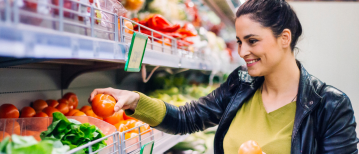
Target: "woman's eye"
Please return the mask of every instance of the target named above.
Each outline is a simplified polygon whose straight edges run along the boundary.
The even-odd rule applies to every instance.
[[[251,39],[249,41],[250,44],[253,44],[257,42],[259,40]]]
[[[240,46],[242,43],[242,42],[238,40],[237,41],[237,42]]]

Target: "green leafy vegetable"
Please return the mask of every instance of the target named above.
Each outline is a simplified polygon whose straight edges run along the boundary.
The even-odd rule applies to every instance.
[[[39,142],[35,140],[33,136],[19,136],[14,134],[11,136],[11,140],[10,142],[10,137],[5,138],[0,144],[0,152],[10,154],[40,154],[38,153],[45,154],[61,154],[65,153],[69,150],[69,146],[64,146],[59,140],[49,139],[51,140],[46,140],[46,139]]]
[[[42,132],[40,136],[42,139],[51,138],[59,139],[62,143],[62,144],[67,145],[72,149],[88,143],[97,139],[99,139],[105,136],[97,127],[88,123],[85,123],[81,124],[81,123],[77,121],[72,119],[68,119],[62,114],[58,112],[54,112],[56,113],[53,113],[53,121],[51,125],[49,126],[47,131]],[[107,144],[103,141],[102,141],[92,145],[92,151],[96,151],[106,146]],[[77,154],[88,153],[89,153],[88,148],[87,148],[77,152]]]

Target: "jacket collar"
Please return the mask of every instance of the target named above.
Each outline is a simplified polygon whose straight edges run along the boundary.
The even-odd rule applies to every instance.
[[[297,111],[298,113],[298,108],[301,108],[299,112],[310,111],[313,107],[317,106],[316,105],[322,98],[318,93],[321,88],[324,84],[322,83],[318,80],[311,80],[316,77],[309,74],[304,67],[298,60],[297,64],[300,69],[300,77],[298,93],[297,98]],[[264,77],[251,77],[248,73],[247,69],[243,69],[239,71],[239,78],[242,83],[254,88],[255,89],[259,88],[263,83],[264,81]]]

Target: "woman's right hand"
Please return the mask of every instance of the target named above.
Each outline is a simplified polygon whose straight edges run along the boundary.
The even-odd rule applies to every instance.
[[[95,89],[91,94],[89,100],[90,105],[92,102],[92,101],[97,94],[106,94],[110,95],[115,98],[117,102],[114,109],[115,112],[119,111],[121,109],[129,109],[133,111],[134,111],[137,106],[138,102],[140,98],[139,94],[131,91],[117,89],[111,88],[106,88],[102,89]]]

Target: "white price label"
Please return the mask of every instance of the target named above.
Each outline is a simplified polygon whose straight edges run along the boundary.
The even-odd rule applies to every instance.
[[[125,67],[125,71],[138,72],[140,71],[145,50],[147,43],[147,41],[148,37],[144,35],[138,33],[134,33],[132,39],[128,56]]]

